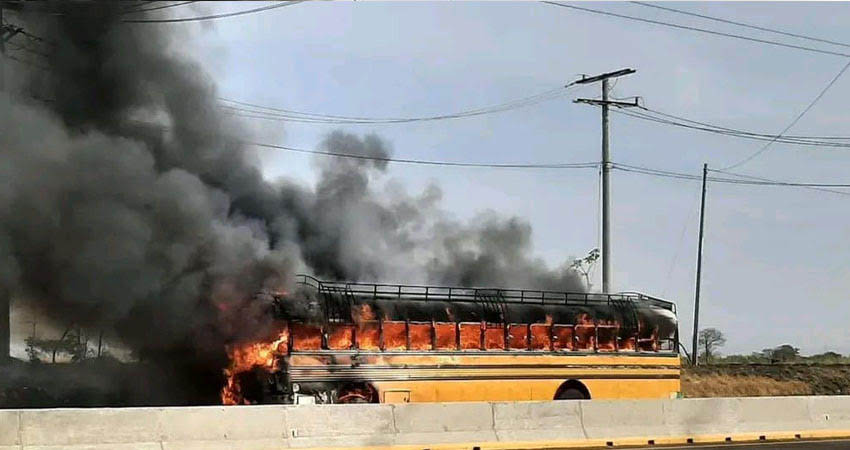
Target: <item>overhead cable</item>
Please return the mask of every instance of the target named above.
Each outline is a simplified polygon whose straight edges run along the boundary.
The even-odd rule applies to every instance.
[[[229,114],[243,117],[307,123],[350,124],[374,124],[420,122],[462,118],[490,114],[521,108],[562,97],[573,84],[565,86],[547,90],[540,93],[498,104],[474,109],[430,116],[406,117],[374,117],[348,116],[312,113],[266,106],[224,98],[220,98],[220,107]]]
[[[763,153],[775,142],[780,138],[796,124],[825,94],[845,72],[850,66],[850,61],[848,61],[832,79],[809,104],[801,113],[796,116],[794,120],[779,133],[775,138],[768,142],[758,150],[747,157],[733,164],[723,168],[723,170],[733,169],[741,166],[749,162]]]
[[[712,169],[707,169],[711,172],[719,173],[736,177],[764,182],[777,183],[781,183],[777,185],[783,186],[788,185],[798,187],[802,187],[813,190],[844,195],[850,195],[848,192],[834,190],[829,188],[847,187],[849,185],[833,184],[807,183],[795,183],[777,182],[777,181],[745,174],[730,172],[724,170]]]
[[[267,148],[289,151],[293,152],[367,160],[396,163],[439,166],[495,168],[532,169],[574,169],[595,168],[601,165],[597,162],[575,163],[490,163],[445,161],[410,159],[375,156],[315,150],[248,141],[242,141],[243,144]]]
[[[745,23],[734,21],[727,19],[700,14],[659,5],[659,4],[648,3],[639,1],[631,1],[631,3],[646,7],[654,8],[671,12],[710,20],[739,26],[767,32],[823,43],[847,47],[850,47],[850,44],[841,42],[794,33],[784,31]]]
[[[180,23],[213,20],[250,14],[285,7],[304,2],[305,0],[293,0],[295,1],[282,2],[257,8],[239,11],[234,12],[192,17],[165,19],[127,19],[121,21],[125,23]]]
[[[597,14],[637,21],[674,28],[698,32],[737,39],[788,48],[823,54],[850,58],[850,53],[845,53],[791,44],[729,33],[678,24],[622,14],[572,5],[551,1],[544,1],[541,3]]]
[[[178,2],[170,4],[163,5],[147,8],[133,9],[122,12],[122,14],[129,14],[143,12],[159,10],[166,9],[174,7],[182,6],[194,3],[197,1],[181,1],[183,2]]]
[[[686,122],[701,123],[678,117],[674,119],[668,119],[636,111],[612,109],[612,112],[647,121],[699,131],[752,140],[776,142],[795,145],[836,148],[850,148],[850,142],[841,142],[850,140],[850,137],[826,136],[781,136],[734,129],[708,124],[695,125]],[[653,110],[645,109],[647,111],[658,113]],[[671,115],[666,116],[675,117]]]
[[[709,171],[728,175],[738,178],[718,177],[707,177],[707,181],[716,183],[757,186],[794,187],[806,188],[826,192],[842,195],[850,196],[850,192],[840,191],[834,189],[841,188],[850,188],[850,184],[815,183],[809,182],[788,182],[756,177],[717,170],[708,169]],[[702,181],[701,175],[663,170],[618,163],[612,163],[613,168],[617,170],[659,177],[692,181]]]

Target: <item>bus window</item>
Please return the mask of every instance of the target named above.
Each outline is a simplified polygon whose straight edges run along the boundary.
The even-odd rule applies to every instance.
[[[616,342],[619,331],[619,326],[613,325],[601,324],[597,326],[597,350],[608,352],[617,350]]]
[[[504,327],[500,325],[488,324],[484,331],[484,348],[487,350],[505,350],[505,331]]]
[[[568,351],[573,349],[573,342],[574,336],[573,331],[573,327],[569,325],[553,325],[552,329],[553,339],[553,350]]]
[[[354,327],[350,325],[333,324],[329,327],[327,344],[329,349],[334,350],[348,350],[353,347]]]
[[[522,350],[528,349],[528,324],[510,324],[508,331],[509,349]]]
[[[463,322],[459,324],[460,328],[460,350],[479,350],[481,347],[481,323],[477,322]]]
[[[434,323],[435,343],[435,349],[440,350],[456,350],[457,346],[456,323],[441,323]]]
[[[402,321],[385,321],[382,323],[383,337],[383,350],[405,350],[407,347],[407,340],[406,323]]]
[[[321,327],[303,324],[293,323],[292,328],[293,350],[299,351],[321,350],[322,336]]]
[[[356,334],[356,340],[357,348],[361,350],[378,350],[380,341],[379,325],[377,321],[363,321],[358,326]]]
[[[617,338],[619,339],[618,344],[618,350],[623,351],[632,351],[632,352],[636,350],[636,340],[635,336],[630,336],[624,339]]]
[[[409,337],[409,350],[432,350],[432,328],[431,323],[417,323],[411,322],[408,329]]]
[[[645,351],[654,352],[658,351],[659,347],[658,342],[658,331],[657,326],[647,330],[646,328],[641,327],[638,340],[637,345],[639,351]]]
[[[550,326],[547,324],[530,324],[530,348],[533,350],[550,350],[551,348]]]
[[[596,327],[592,324],[578,324],[574,326],[575,342],[574,349],[581,351],[594,351]]]

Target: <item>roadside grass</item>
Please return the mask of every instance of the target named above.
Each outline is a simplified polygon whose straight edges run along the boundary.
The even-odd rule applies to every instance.
[[[768,377],[753,375],[697,374],[682,372],[682,390],[686,398],[723,397],[777,396],[813,395],[811,386],[807,383],[796,380],[779,381]]]

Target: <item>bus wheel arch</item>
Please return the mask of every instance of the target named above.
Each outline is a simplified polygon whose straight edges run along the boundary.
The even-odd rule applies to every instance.
[[[349,383],[339,388],[337,395],[337,403],[343,403],[347,404],[354,403],[379,403],[379,397],[377,389],[369,383],[361,382],[357,383]]]
[[[561,384],[554,395],[554,400],[587,400],[591,399],[590,390],[581,382],[574,379],[570,379]]]

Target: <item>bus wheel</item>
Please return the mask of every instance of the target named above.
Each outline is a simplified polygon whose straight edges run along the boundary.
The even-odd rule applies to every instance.
[[[345,386],[339,390],[337,397],[337,403],[344,404],[371,403],[378,403],[378,396],[376,391],[371,385],[365,384],[354,384]]]
[[[585,400],[591,398],[588,389],[581,382],[574,380],[569,380],[561,385],[555,393],[554,400]]]

